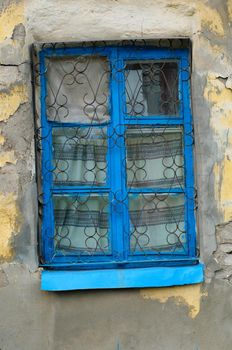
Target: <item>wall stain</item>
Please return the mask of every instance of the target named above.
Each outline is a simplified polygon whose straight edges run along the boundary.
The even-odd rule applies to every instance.
[[[201,297],[209,295],[201,290],[201,284],[197,284],[193,285],[183,286],[178,286],[166,288],[146,288],[139,291],[144,299],[148,299],[155,300],[161,303],[166,303],[169,299],[173,300],[176,305],[187,305],[189,309],[189,313],[188,314],[190,318],[195,318],[200,311],[200,307]]]
[[[211,8],[202,3],[198,3],[197,6],[197,12],[199,15],[201,21],[201,25],[206,28],[207,28],[212,32],[217,35],[222,36],[224,36],[225,32],[224,34],[223,22],[221,17],[217,10]]]
[[[4,270],[2,269],[0,269],[0,288],[5,287],[9,284],[9,282],[6,274]]]

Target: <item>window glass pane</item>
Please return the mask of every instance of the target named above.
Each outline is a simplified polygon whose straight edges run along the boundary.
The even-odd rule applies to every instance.
[[[55,225],[55,250],[58,251],[63,250],[69,252],[73,250],[77,250],[84,255],[89,255],[99,253],[109,253],[110,249],[109,244],[109,233],[108,228],[109,224],[108,219],[109,208],[108,203],[108,195],[101,195],[93,194],[86,196],[76,195],[71,196],[63,195],[54,195],[53,198]]]
[[[177,116],[179,113],[178,79],[178,63],[174,61],[150,61],[131,61],[126,63],[125,73],[126,95],[126,114],[129,116],[139,117],[140,116],[152,116],[156,115]]]
[[[183,134],[181,128],[151,128],[143,127],[139,128],[135,127],[131,127],[127,129],[126,135],[127,157],[127,184],[129,188],[153,187],[160,188],[166,188],[184,187],[184,171],[183,148]]]
[[[180,194],[173,195],[165,193],[163,194],[148,194],[130,195],[129,198],[130,232],[130,245],[131,253],[138,253],[167,252],[174,252],[179,253],[185,251],[186,236],[184,222],[184,195]]]
[[[83,56],[72,57],[52,58],[47,59],[47,96],[46,103],[48,120],[59,122],[97,123],[101,123],[109,120],[108,100],[109,94],[109,71],[108,62],[105,57]]]
[[[93,127],[89,128],[84,127],[82,128],[53,128],[53,180],[55,185],[84,186],[102,186],[106,184],[107,168],[106,155],[107,157],[107,128],[98,128]]]

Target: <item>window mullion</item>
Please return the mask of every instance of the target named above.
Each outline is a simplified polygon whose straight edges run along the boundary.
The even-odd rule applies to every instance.
[[[112,48],[111,63],[111,127],[109,140],[110,156],[110,168],[111,190],[111,220],[112,240],[114,259],[117,261],[121,261],[125,259],[124,231],[125,231],[124,223],[125,207],[125,183],[124,154],[125,150],[124,141],[124,128],[121,110],[120,106],[121,90],[120,86],[123,73],[122,70],[122,60],[118,60],[117,52],[118,48]]]

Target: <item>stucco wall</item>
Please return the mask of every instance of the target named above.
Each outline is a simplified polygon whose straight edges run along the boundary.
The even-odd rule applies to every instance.
[[[47,349],[107,350],[152,349],[172,350],[181,349],[187,350],[230,349],[232,341],[232,289],[231,285],[232,267],[232,138],[231,130],[232,124],[232,0],[218,0],[65,0],[27,0],[23,1],[1,0],[0,5],[0,261],[0,350]],[[163,289],[147,289],[141,290],[74,292],[54,294],[40,291],[40,274],[38,269],[36,228],[37,220],[37,203],[35,177],[34,137],[29,45],[37,40],[43,42],[147,38],[189,37],[193,43],[192,101],[195,135],[195,153],[196,183],[198,190],[198,208],[197,217],[201,259],[206,265],[206,283],[202,285]]]

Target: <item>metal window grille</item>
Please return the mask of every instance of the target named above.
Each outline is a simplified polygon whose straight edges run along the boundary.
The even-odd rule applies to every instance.
[[[188,40],[173,40],[85,43],[69,44],[35,44],[32,50],[36,136],[37,176],[39,199],[39,235],[41,264],[55,266],[87,267],[144,266],[194,263],[196,259],[196,230],[195,226],[196,192],[194,188],[193,165],[193,127],[190,106],[190,51]]]

